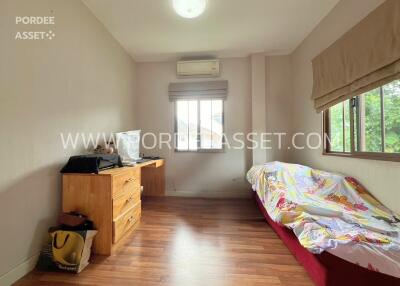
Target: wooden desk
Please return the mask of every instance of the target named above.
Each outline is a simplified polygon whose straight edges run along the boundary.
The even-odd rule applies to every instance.
[[[153,163],[148,164],[148,162],[142,163],[144,167],[141,168],[141,184],[143,187],[143,196],[165,196],[165,160],[157,160]]]
[[[144,188],[144,193],[160,196],[165,194],[165,161],[161,159],[146,162],[130,167],[115,168],[99,172],[99,174],[63,174],[63,184],[62,207],[63,212],[77,211],[87,216],[93,221],[98,233],[95,238],[93,248],[94,253],[104,255],[111,255],[112,251],[117,247],[122,238],[133,232],[139,224],[141,215],[141,203],[140,188],[142,184]]]

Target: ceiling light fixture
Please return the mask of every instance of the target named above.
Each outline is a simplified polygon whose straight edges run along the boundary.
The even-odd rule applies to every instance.
[[[173,7],[176,13],[181,16],[185,18],[195,18],[201,15],[205,10],[207,2],[207,0],[173,0]]]

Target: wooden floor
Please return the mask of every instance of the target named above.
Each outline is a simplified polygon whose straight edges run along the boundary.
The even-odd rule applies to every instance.
[[[148,199],[143,202],[143,212],[141,224],[137,231],[124,241],[124,245],[113,256],[107,257],[94,256],[90,265],[78,275],[62,273],[45,273],[33,272],[15,284],[20,286],[31,285],[136,285],[182,285],[186,286],[203,285],[314,285],[304,270],[265,221],[252,200],[215,200],[172,198],[161,199]]]

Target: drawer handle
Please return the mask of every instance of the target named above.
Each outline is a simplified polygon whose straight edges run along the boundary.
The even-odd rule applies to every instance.
[[[128,223],[132,222],[134,218],[132,215],[128,220]]]
[[[126,180],[125,183],[128,183],[134,181],[134,179],[132,178],[130,178]]]
[[[126,203],[130,203],[128,202],[132,201],[133,197],[132,196],[130,197],[126,200]]]

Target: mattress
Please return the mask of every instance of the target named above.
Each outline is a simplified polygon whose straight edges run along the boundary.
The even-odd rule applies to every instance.
[[[302,246],[316,255],[325,251],[350,262],[373,271],[379,272],[396,277],[400,277],[400,232],[398,216],[383,206],[374,198],[354,179],[309,168],[304,166],[277,162],[273,162],[260,166],[255,166],[248,173],[248,179],[272,220],[292,229]]]

